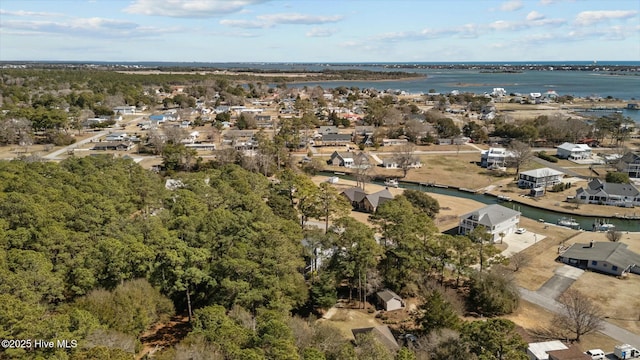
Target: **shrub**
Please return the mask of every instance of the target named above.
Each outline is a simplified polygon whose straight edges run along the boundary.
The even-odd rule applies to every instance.
[[[553,163],[557,163],[558,161],[558,159],[557,158],[547,154],[546,153],[545,151],[541,151],[536,153],[536,156],[542,159]]]

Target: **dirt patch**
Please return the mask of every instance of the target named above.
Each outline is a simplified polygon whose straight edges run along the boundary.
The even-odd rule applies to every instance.
[[[140,340],[142,345],[142,350],[136,357],[136,359],[141,359],[148,355],[165,348],[171,347],[177,344],[186,337],[191,330],[191,325],[188,320],[188,316],[173,316],[169,322],[161,324],[158,324],[143,334]]]

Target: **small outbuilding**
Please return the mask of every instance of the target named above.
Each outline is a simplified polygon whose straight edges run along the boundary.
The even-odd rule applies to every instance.
[[[391,290],[386,289],[375,294],[381,307],[386,311],[400,310],[405,307],[405,302],[401,297]]]

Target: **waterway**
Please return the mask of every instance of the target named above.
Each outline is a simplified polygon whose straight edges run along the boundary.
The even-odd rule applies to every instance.
[[[556,224],[559,219],[563,217],[570,217],[580,224],[580,228],[586,230],[591,230],[594,223],[601,221],[615,225],[615,230],[622,231],[640,232],[640,220],[613,218],[602,219],[601,217],[569,215],[548,209],[542,209],[511,201],[502,201],[495,197],[478,193],[474,193],[463,191],[453,188],[445,188],[402,182],[400,182],[399,188],[419,190],[426,192],[474,200],[486,204],[498,204],[521,212],[522,216],[537,221],[542,220],[547,223]],[[329,176],[337,176],[344,179],[353,180],[352,176],[346,175],[336,175],[331,172],[321,172],[320,175]],[[383,181],[373,181],[374,184],[384,186]],[[640,216],[640,211],[634,216]]]

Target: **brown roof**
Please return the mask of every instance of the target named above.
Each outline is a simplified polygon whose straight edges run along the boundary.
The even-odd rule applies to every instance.
[[[591,357],[585,354],[576,346],[570,346],[568,349],[551,351],[547,352],[549,355],[549,360],[591,360]]]

